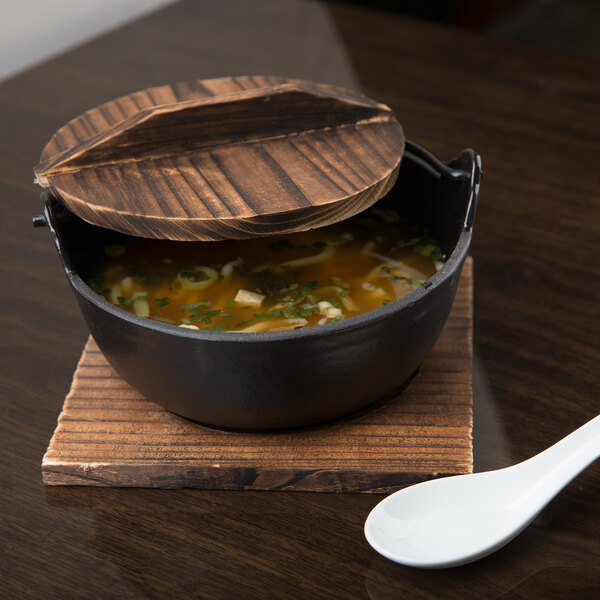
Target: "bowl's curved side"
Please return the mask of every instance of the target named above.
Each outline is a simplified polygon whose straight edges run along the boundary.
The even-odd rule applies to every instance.
[[[430,294],[398,311],[393,311],[372,323],[334,332],[323,331],[314,336],[300,336],[244,343],[221,336],[217,339],[199,339],[192,335],[183,337],[143,326],[104,310],[74,288],[82,312],[99,347],[120,376],[146,397],[173,412],[195,420],[224,427],[265,429],[299,426],[326,420],[354,411],[391,394],[401,386],[419,366],[434,345],[445,322],[455,294],[458,281],[457,277],[448,278]]]

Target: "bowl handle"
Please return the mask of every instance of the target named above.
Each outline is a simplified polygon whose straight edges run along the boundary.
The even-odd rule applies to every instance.
[[[464,149],[459,156],[445,163],[430,151],[410,140],[406,140],[405,156],[409,155],[411,160],[418,164],[436,178],[450,180],[470,187],[470,194],[465,214],[464,227],[465,231],[470,231],[474,220],[482,175],[482,163],[480,154],[475,150],[471,148]]]
[[[472,227],[475,215],[478,199],[481,181],[483,175],[481,154],[471,148],[466,148],[459,156],[448,163],[449,167],[453,170],[460,170],[466,174],[470,189],[470,195],[467,208],[465,215],[464,227],[465,231],[470,231]]]

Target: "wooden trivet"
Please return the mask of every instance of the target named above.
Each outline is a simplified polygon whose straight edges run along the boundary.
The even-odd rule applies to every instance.
[[[48,485],[73,485],[127,487],[233,489],[388,493],[409,484],[438,476],[472,472],[472,262],[467,259],[450,317],[434,349],[403,393],[389,402],[319,426],[272,432],[244,432],[215,429],[183,419],[146,400],[118,377],[90,337],[79,362],[56,429],[42,462],[43,482]]]

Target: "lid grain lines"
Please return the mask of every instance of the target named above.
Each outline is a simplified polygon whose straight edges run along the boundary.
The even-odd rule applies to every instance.
[[[38,184],[48,188],[76,214],[94,224],[139,236],[185,240],[239,239],[297,231],[341,220],[367,208],[389,190],[397,175],[404,146],[403,129],[388,107],[361,95],[334,86],[272,76],[241,76],[179,83],[149,88],[105,103],[78,116],[57,131],[45,147],[35,171]]]

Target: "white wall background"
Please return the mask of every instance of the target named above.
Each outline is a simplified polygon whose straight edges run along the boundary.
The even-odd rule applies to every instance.
[[[0,82],[52,57],[139,17],[154,11],[177,0],[0,0]]]

